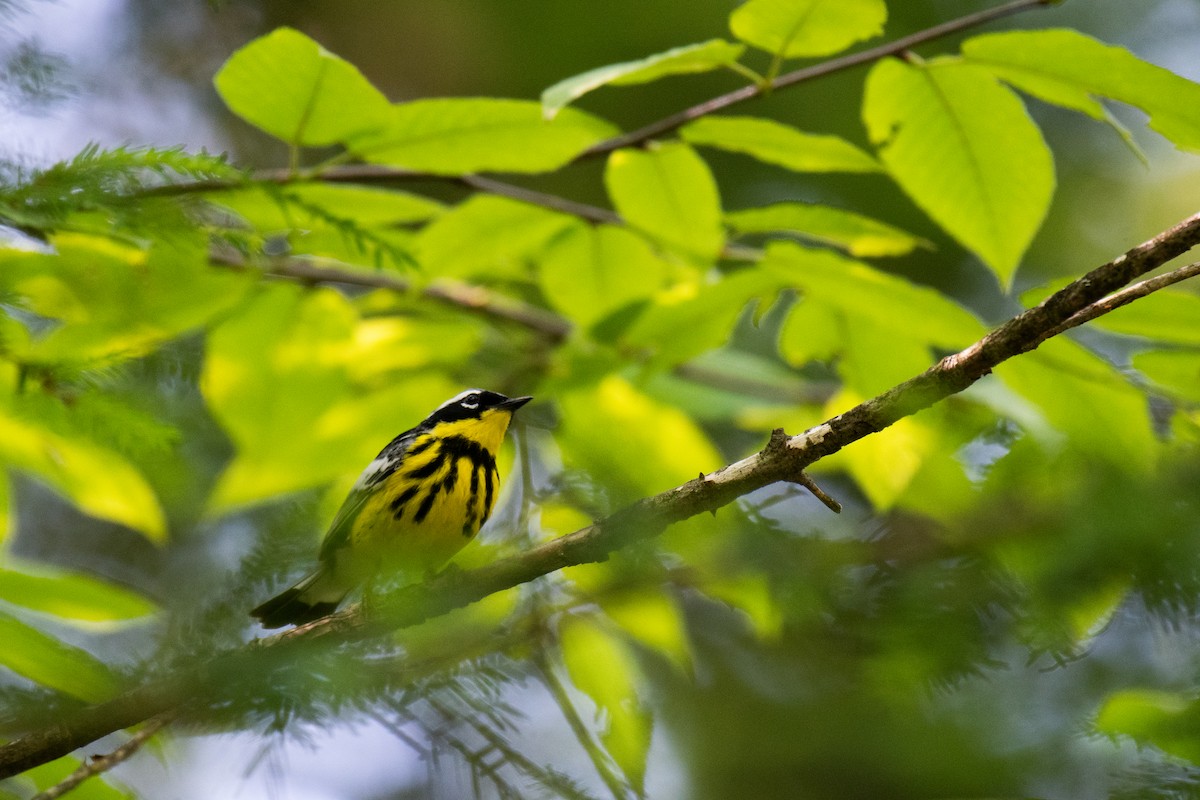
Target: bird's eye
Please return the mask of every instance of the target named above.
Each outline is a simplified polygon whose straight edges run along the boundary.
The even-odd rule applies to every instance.
[[[480,395],[477,393],[471,393],[464,398],[460,403],[464,408],[473,409],[478,408],[480,403]]]

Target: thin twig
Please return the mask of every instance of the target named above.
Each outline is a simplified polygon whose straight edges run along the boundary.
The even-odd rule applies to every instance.
[[[595,741],[576,709],[565,686],[559,678],[554,667],[542,650],[536,659],[543,681],[558,706],[576,738],[591,760],[598,774],[612,793],[615,800],[625,800],[628,796],[626,784],[615,772],[607,754]]]
[[[30,800],[54,800],[73,790],[90,778],[103,773],[132,757],[153,736],[169,723],[170,718],[167,714],[148,720],[139,731],[123,744],[108,754],[92,756],[90,760],[85,759],[83,764],[63,780],[33,796]]]
[[[1005,17],[1035,8],[1054,4],[1058,0],[1015,0],[1006,4],[967,15],[870,49],[822,62],[815,65],[784,74],[765,84],[752,84],[708,100],[661,119],[634,131],[605,140],[586,150],[579,158],[595,157],[623,148],[634,146],[673,130],[687,123],[773,91],[832,74],[898,54],[913,47]]]
[[[391,290],[403,294],[419,293],[423,297],[457,308],[518,324],[543,335],[552,341],[560,341],[570,333],[572,327],[569,321],[549,311],[504,296],[478,286],[444,280],[434,284],[418,288],[410,281],[396,274],[377,270],[371,272],[340,266],[323,266],[300,258],[283,258],[270,260],[266,273],[273,276],[312,283],[333,283]],[[209,255],[211,263],[238,270],[248,269],[249,264],[239,255],[220,252]]]
[[[1200,275],[1200,261],[1190,264],[1131,285],[1096,302],[1074,314],[1054,329],[1046,333],[1040,341],[1043,341],[1101,316],[1158,290],[1190,278]]]

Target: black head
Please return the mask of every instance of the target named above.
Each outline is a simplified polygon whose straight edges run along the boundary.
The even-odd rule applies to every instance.
[[[528,396],[510,398],[498,393],[480,389],[470,389],[450,399],[437,408],[424,423],[430,426],[440,423],[479,418],[486,412],[492,410],[505,410],[511,413],[532,399]]]

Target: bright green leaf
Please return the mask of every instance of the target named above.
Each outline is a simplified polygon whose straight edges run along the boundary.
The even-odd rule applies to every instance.
[[[417,239],[417,255],[422,268],[427,274],[437,277],[464,277],[482,273],[489,277],[527,275],[529,263],[538,258],[555,237],[578,223],[570,216],[529,204],[492,195],[475,195],[430,223]]]
[[[638,696],[637,689],[640,673],[635,657],[626,644],[592,620],[572,615],[564,620],[559,632],[563,660],[573,684],[593,701],[603,716],[601,738],[607,750],[637,792],[641,793],[653,726],[652,714]]]
[[[995,272],[1006,286],[1046,214],[1054,187],[1053,160],[1040,133],[1018,98],[982,67],[945,60],[916,67],[890,58],[878,63],[868,76],[863,112],[870,139],[879,146],[881,159],[905,192],[946,231],[980,256]]]
[[[737,38],[767,52],[788,58],[822,56],[838,52],[856,42],[881,34],[887,18],[887,8],[883,0],[749,0],[730,15],[730,28]]]
[[[927,345],[950,349],[962,347],[972,342],[985,332],[984,325],[967,310],[936,290],[920,286],[830,251],[807,248],[790,242],[772,242],[768,248],[762,265],[803,290],[805,298],[814,298],[849,315],[853,319],[894,330],[894,334]]]
[[[368,228],[424,221],[444,211],[443,204],[415,194],[369,187],[309,183],[278,187],[251,186],[207,194],[206,199],[233,211],[258,230],[265,233],[301,228],[328,227],[330,217],[350,220],[359,226]]]
[[[655,359],[660,365],[680,363],[723,344],[732,330],[736,319],[750,303],[773,297],[792,280],[780,272],[758,269],[741,270],[712,283],[681,284],[658,294],[625,333],[625,341],[628,345],[652,349]]]
[[[237,303],[253,279],[209,265],[206,246],[200,237],[190,241],[180,237],[155,243],[149,250],[116,243],[111,238],[78,234],[64,234],[54,237],[55,253],[0,252],[0,285],[17,296],[20,307],[62,322],[30,341],[17,353],[26,361],[90,366],[141,356],[170,339],[202,326]]]
[[[64,643],[6,614],[0,613],[0,640],[5,643],[0,649],[0,664],[18,674],[40,684],[89,702],[96,702],[108,698],[117,690],[118,680],[105,664],[83,650]]]
[[[561,392],[558,397],[563,422],[557,438],[566,466],[584,471],[608,490],[614,502],[622,504],[684,482],[696,476],[698,470],[709,471],[720,465],[722,460],[704,432],[683,412],[654,400],[620,377],[611,374],[594,387]]]
[[[768,206],[727,213],[724,220],[738,233],[762,233],[779,232],[793,234],[809,240],[834,246],[858,257],[898,256],[906,254],[919,247],[932,247],[927,241],[890,225],[856,213],[833,207],[803,203],[779,203]]]
[[[880,166],[873,157],[838,136],[808,133],[789,125],[765,118],[733,116],[711,116],[699,119],[683,127],[679,132],[682,138],[694,145],[708,146],[749,155],[761,161],[799,172],[846,172],[859,173],[880,171]]]
[[[1181,345],[1200,345],[1200,296],[1182,291],[1158,291],[1097,318],[1089,324],[1111,331]]]
[[[485,98],[440,98],[408,102],[393,107],[386,126],[353,137],[349,144],[351,151],[368,161],[443,175],[459,175],[483,171],[529,173],[552,171],[566,164],[593,145],[620,132],[608,122],[579,110],[565,109],[552,120],[545,120],[538,102]]]
[[[1200,701],[1186,694],[1149,689],[1129,689],[1111,694],[1106,700],[1096,720],[1096,728],[1107,734],[1129,736],[1140,743],[1153,745],[1171,754],[1195,763],[1200,760]]]
[[[1133,366],[1160,387],[1181,398],[1200,403],[1200,352],[1185,350],[1155,350],[1135,355],[1132,360]]]
[[[217,91],[230,109],[251,124],[290,144],[308,146],[326,146],[345,141],[350,136],[381,127],[387,123],[390,106],[386,98],[352,65],[321,47],[318,43],[298,31],[288,28],[280,28],[240,48],[225,63],[214,79]]]
[[[668,75],[706,72],[737,62],[745,50],[745,46],[717,39],[679,47],[637,60],[602,66],[560,81],[542,92],[541,101],[545,116],[552,119],[562,108],[581,96],[605,85],[630,85],[650,82]]]
[[[679,669],[690,674],[692,663],[692,655],[683,614],[673,597],[658,590],[642,590],[622,593],[602,599],[601,605],[606,615],[634,640],[666,657]]]
[[[17,569],[0,569],[0,600],[66,619],[94,622],[126,620],[146,616],[155,610],[156,606],[143,596],[122,587],[83,574],[67,572],[40,566]]]
[[[998,78],[1042,100],[1076,110],[1102,121],[1108,121],[1110,116],[1096,97],[1106,97],[1140,108],[1149,116],[1149,126],[1184,150],[1200,151],[1200,85],[1155,65],[1142,61],[1124,48],[1109,45],[1070,29],[1015,31],[978,36],[965,41],[962,46],[963,55],[971,62],[985,67]]]
[[[436,362],[435,353],[455,338],[440,341],[423,333],[424,326],[390,319],[362,325],[350,301],[334,290],[308,291],[289,285],[272,285],[209,335],[200,387],[209,406],[236,446],[236,456],[221,476],[210,500],[210,510],[217,513],[283,493],[314,487],[359,470],[396,434],[417,423],[458,387],[427,366]],[[378,361],[389,368],[410,364],[421,367],[419,376],[396,382],[394,374],[374,391],[365,391],[361,382],[377,380]],[[460,360],[463,354],[454,349],[450,354]]]
[[[667,275],[668,266],[642,238],[621,227],[607,226],[576,226],[554,243],[542,258],[540,284],[551,303],[580,325],[589,326],[616,310],[634,301],[648,297],[660,289]]]
[[[705,259],[714,259],[725,244],[717,185],[706,163],[685,143],[673,142],[664,144],[653,143],[647,150],[622,149],[611,153],[605,174],[605,182],[609,195],[618,211],[628,223],[658,239],[671,248]]]
[[[994,371],[1008,386],[1034,405],[1050,425],[1083,452],[1117,465],[1133,474],[1152,469],[1157,447],[1143,393],[1103,359],[1072,341],[1059,337],[1043,343],[1037,350],[1000,364]]]
[[[159,542],[166,536],[166,524],[157,499],[143,476],[125,460],[113,452],[79,439],[64,437],[28,418],[15,416],[6,410],[0,410],[0,464],[20,470],[42,480],[59,491],[85,513],[128,526]]]

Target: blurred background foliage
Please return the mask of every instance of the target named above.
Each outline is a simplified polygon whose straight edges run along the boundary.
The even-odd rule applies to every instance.
[[[695,123],[660,147],[552,168],[582,147],[744,84],[727,69],[582,95],[541,139],[491,140],[432,150],[379,135],[394,102],[444,97],[533,99],[565,77],[728,34],[732,0],[577,3],[127,0],[93,5],[0,1],[4,101],[13,114],[0,191],[7,246],[0,258],[0,458],[7,467],[0,572],[0,733],[6,737],[152,676],[249,640],[247,609],[310,565],[319,537],[359,470],[389,439],[466,385],[536,395],[500,464],[507,486],[496,520],[454,563],[465,569],[559,534],[757,450],[774,426],[796,433],[912,375],[1065,282],[1195,211],[1197,167],[1122,105],[1111,108],[1147,157],[1143,165],[1112,128],[1034,99],[1026,103],[1053,151],[1057,192],[1016,274],[1013,256],[929,219],[880,168],[906,169],[867,135],[906,107],[878,105],[863,125],[864,67],[768,95],[733,112],[792,125],[820,141],[752,123]],[[1007,364],[969,390],[815,465],[814,475],[847,506],[838,518],[796,486],[771,486],[597,564],[572,568],[386,639],[260,667],[272,685],[229,674],[226,702],[191,714],[174,745],[76,790],[98,796],[211,796],[240,785],[300,797],[536,796],[843,797],[1190,797],[1197,794],[1200,555],[1200,300],[1188,286],[1149,297]],[[1200,7],[1188,0],[1100,1],[1044,9],[988,27],[1072,27],[1195,79]],[[434,178],[392,184],[242,183],[245,170],[336,160],[341,142],[370,160],[450,173],[514,170],[515,184],[622,213],[633,232]],[[890,39],[986,6],[961,0],[891,3],[885,33]],[[282,86],[332,52],[338,96],[299,117]],[[80,762],[69,756],[0,786],[0,797],[24,797],[59,780]],[[288,55],[226,66],[231,53],[265,34]],[[817,160],[798,165],[762,157],[768,140]],[[537,129],[538,111],[471,105]],[[404,112],[443,124],[451,107],[413,104]],[[924,58],[959,52],[954,38],[918,48]],[[876,74],[883,98],[912,74]],[[765,72],[771,56],[751,49],[742,61]],[[672,213],[666,188],[684,188],[683,213]],[[330,281],[297,267],[347,271]],[[240,765],[228,788],[214,775]]]

